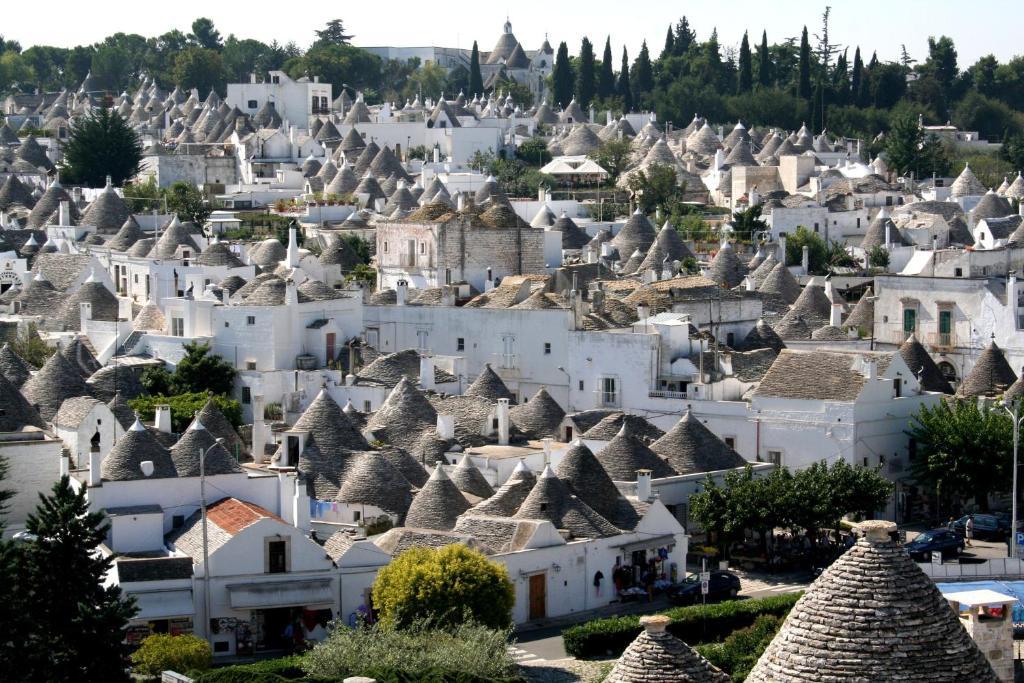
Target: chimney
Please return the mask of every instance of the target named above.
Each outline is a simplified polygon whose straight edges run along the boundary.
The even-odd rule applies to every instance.
[[[59,206],[59,212],[58,225],[63,226],[70,226],[69,207],[69,202],[66,200],[61,200]]]
[[[872,358],[865,358],[864,360],[863,373],[866,379],[870,380],[874,380],[878,378],[878,374],[877,361]]]
[[[292,522],[295,527],[304,531],[310,529],[310,502],[306,485],[296,475],[294,478],[294,493],[292,501]]]
[[[604,312],[605,293],[601,289],[596,289],[590,292],[591,310],[593,313],[600,314]]]
[[[458,212],[461,212],[465,210],[465,195],[461,192],[457,192],[456,197],[456,207]]]
[[[263,394],[255,394],[253,397],[253,419],[252,448],[253,460],[258,463],[263,462],[263,453],[266,442],[266,426],[263,420],[264,406],[264,402]]]
[[[255,73],[256,72],[251,72],[250,75],[250,83],[252,84],[256,84],[257,82],[257,77]]]
[[[552,440],[549,436],[542,439],[542,445],[544,454],[543,458],[543,462],[545,466],[549,466],[551,459],[552,447],[551,449]]]
[[[885,247],[888,251],[892,243],[891,236],[891,223],[886,220],[885,225]]]
[[[88,329],[87,322],[92,320],[93,316],[92,311],[92,304],[89,302],[80,302],[80,327],[83,332]]]
[[[155,427],[159,432],[167,434],[171,433],[171,409],[169,404],[159,404],[155,406]]]
[[[509,399],[505,398],[499,398],[497,408],[498,432],[498,441],[499,445],[509,445],[510,418],[509,413]]]
[[[1014,682],[1014,642],[1013,607],[1017,601],[1015,597],[994,591],[986,591],[990,594],[984,604],[962,604],[956,599],[960,596],[955,592],[945,595],[963,626],[989,662],[996,674],[996,679],[1002,683],[1010,683]]]
[[[640,469],[636,471],[637,477],[637,488],[636,490],[637,500],[642,503],[651,500],[652,494],[652,471],[648,469]]]
[[[286,280],[285,304],[288,306],[297,306],[298,304],[297,288],[294,280],[290,278]]]
[[[89,461],[88,486],[93,487],[102,486],[102,481],[101,472],[102,454],[98,451],[89,451]]]
[[[454,307],[456,304],[456,299],[457,299],[455,286],[451,285],[445,285],[442,290],[441,306]]]
[[[784,264],[786,263],[786,251],[787,237],[786,233],[783,232],[778,235],[778,248],[776,256],[778,261]]]
[[[802,266],[804,274],[809,274],[809,248],[806,244],[802,249]]]
[[[612,251],[613,247],[610,240],[600,243],[600,254],[602,258],[606,258],[610,256]]]
[[[638,320],[642,321],[648,318],[650,314],[650,310],[649,305],[644,303],[637,304],[637,310]]]
[[[743,284],[746,291],[750,292],[755,290],[755,283],[749,275],[744,277]]]
[[[932,240],[932,250],[937,252],[938,248],[938,237],[937,235],[933,235]]]
[[[842,321],[843,307],[841,303],[832,303],[830,318],[829,324],[834,327],[841,327]]]
[[[432,359],[426,355],[420,355],[419,362],[419,375],[420,385],[423,390],[430,390],[435,388],[434,377],[434,367]]]
[[[1008,272],[1007,283],[1007,289],[1006,293],[1007,299],[1007,305],[1013,317],[1015,318],[1018,305],[1017,282],[1016,273],[1015,269]]]
[[[405,306],[407,302],[408,288],[408,282],[405,280],[399,280],[396,284],[396,305],[401,306]]]
[[[294,225],[289,227],[289,241],[287,249],[287,264],[289,268],[297,268],[299,265],[299,260],[297,238],[297,233]]]
[[[453,440],[455,437],[455,428],[454,415],[438,414],[436,422],[436,433],[439,438],[446,440]]]

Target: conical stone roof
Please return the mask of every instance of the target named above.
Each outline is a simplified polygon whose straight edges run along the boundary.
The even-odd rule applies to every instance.
[[[755,325],[746,336],[743,343],[743,350],[763,349],[768,348],[779,352],[786,347],[784,341],[768,323],[763,319],[759,319]]]
[[[586,246],[591,239],[589,235],[582,229],[563,211],[561,215],[554,223],[553,229],[561,232],[561,242],[563,250],[579,250]]]
[[[955,199],[967,196],[978,196],[986,194],[986,189],[970,168],[966,163],[963,170],[950,187],[950,196]]]
[[[498,375],[494,371],[489,364],[485,364],[479,375],[465,391],[464,395],[488,399],[495,402],[502,398],[508,399],[511,403],[515,404],[515,396],[507,387]]]
[[[555,473],[550,466],[547,465],[514,517],[520,519],[537,519],[550,521],[557,529],[568,531],[573,538],[599,538],[617,535],[621,532],[606,519],[577,497],[572,494],[568,486]]]
[[[371,505],[400,517],[405,516],[413,497],[412,486],[403,474],[379,451],[372,450],[356,454],[354,461],[345,475],[344,481],[336,497],[337,501],[350,504]]]
[[[467,515],[480,516],[511,517],[520,508],[536,483],[537,478],[521,460],[516,466],[508,479],[498,489],[492,496],[480,502],[466,513]]]
[[[102,479],[110,481],[123,481],[153,478],[168,478],[177,477],[177,473],[169,451],[157,441],[156,437],[136,419],[134,423],[114,445],[102,462],[101,469]],[[145,477],[140,464],[145,461],[152,461],[154,469],[151,477]]]
[[[784,264],[778,263],[759,286],[757,291],[763,295],[787,306],[794,304],[801,294],[800,284]]]
[[[555,473],[568,487],[573,494],[617,527],[621,529],[633,529],[639,520],[638,513],[619,491],[599,460],[581,439],[576,439],[565,452],[561,460],[555,469]]]
[[[20,389],[29,378],[33,368],[12,349],[9,343],[4,343],[0,350],[0,372],[11,384]]]
[[[406,376],[402,376],[380,408],[371,417],[367,424],[367,430],[371,431],[376,438],[410,452],[415,449],[423,433],[427,430],[436,428],[437,413],[423,393],[412,384]]]
[[[874,323],[874,296],[871,287],[868,287],[860,299],[854,306],[851,312],[843,323],[843,327],[870,331]]]
[[[18,204],[28,209],[32,209],[36,203],[36,201],[31,192],[18,178],[15,174],[9,175],[0,188],[0,210],[5,211],[13,205]]]
[[[889,535],[897,529],[893,522],[869,521],[858,525],[864,537],[823,572],[793,607],[783,625],[746,679],[750,683],[821,683],[835,681],[906,681],[995,683],[998,679],[988,662],[934,583]]]
[[[458,464],[452,471],[450,477],[460,491],[481,499],[486,499],[494,494],[494,490],[484,476],[473,462],[471,457],[467,454],[462,457]]]
[[[541,387],[538,391],[528,402],[514,406],[510,410],[510,419],[513,425],[528,438],[537,439],[548,437],[557,438],[558,429],[566,413],[561,407],[550,395],[545,387]]]
[[[712,432],[687,410],[680,421],[660,439],[651,445],[651,450],[665,458],[671,467],[679,474],[689,474],[738,468],[746,465],[746,461],[734,450]]]
[[[628,421],[624,421],[620,430],[604,448],[599,449],[595,455],[611,479],[617,481],[637,481],[637,470],[643,469],[650,470],[654,479],[674,476],[676,473],[664,458],[657,454],[635,434]]]
[[[129,215],[116,233],[105,245],[114,251],[126,251],[146,236],[133,216]]]
[[[218,442],[197,417],[170,450],[171,457],[179,477],[192,477],[200,475],[200,450],[204,452],[202,468],[207,476],[242,472],[242,468],[224,446]]]
[[[745,264],[738,258],[731,244],[724,242],[707,269],[706,276],[726,288],[731,289],[740,285],[747,273]]]
[[[644,629],[618,659],[604,683],[653,683],[657,682],[690,683],[728,683],[733,679],[715,667],[684,642],[666,631],[666,627],[671,621],[669,617],[661,615],[642,616],[640,622]]]
[[[124,224],[132,215],[125,201],[117,194],[112,186],[108,184],[103,191],[91,202],[83,213],[79,222],[82,225],[92,225],[96,227],[98,234],[116,234]]]
[[[957,389],[957,395],[963,397],[998,396],[1007,390],[1018,378],[1010,366],[1000,348],[992,341],[976,360],[974,366]]]
[[[899,349],[899,353],[914,375],[918,377],[923,390],[952,394],[953,390],[930,355],[918,341],[915,334],[911,334]]]
[[[612,244],[618,251],[621,258],[626,258],[637,250],[645,254],[657,238],[657,233],[652,223],[638,208],[630,217],[622,228],[612,240]]]
[[[469,502],[446,473],[443,464],[439,461],[429,479],[414,497],[406,515],[405,527],[449,531],[454,528],[459,516],[470,507]]]
[[[42,368],[23,385],[22,392],[30,405],[36,406],[41,418],[51,422],[65,399],[85,395],[90,393],[81,373],[60,352],[52,354]]]
[[[119,392],[115,392],[114,396],[107,404],[116,419],[123,429],[129,429],[135,420],[135,412],[129,405],[127,399]]]
[[[0,375],[0,416],[0,432],[16,432],[27,426],[45,429],[46,425],[39,413],[12,382],[5,375]]]
[[[60,351],[61,355],[85,378],[90,377],[102,367],[89,348],[85,345],[80,337],[73,337]]]

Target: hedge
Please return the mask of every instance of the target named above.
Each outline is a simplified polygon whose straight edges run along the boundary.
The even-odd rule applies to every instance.
[[[763,598],[725,602],[703,606],[692,606],[673,608],[662,612],[672,620],[667,629],[672,634],[689,644],[706,643],[722,640],[735,631],[751,626],[760,615],[786,616],[802,593],[795,593]],[[638,614],[594,620],[565,629],[562,633],[566,653],[577,658],[587,658],[611,656],[618,657],[641,631]]]
[[[204,673],[194,680],[198,683],[341,683],[346,676],[335,678],[327,678],[307,675],[302,667],[302,656],[295,655],[277,659],[260,661],[252,664],[230,666],[209,671]],[[500,679],[484,678],[465,673],[432,669],[410,673],[372,667],[368,670],[359,673],[375,679],[380,683],[520,683],[520,679]]]
[[[695,646],[696,651],[710,662],[731,676],[734,681],[744,681],[751,670],[777,633],[783,621],[782,617],[766,614],[758,617],[752,626],[736,631],[720,643],[709,643]]]

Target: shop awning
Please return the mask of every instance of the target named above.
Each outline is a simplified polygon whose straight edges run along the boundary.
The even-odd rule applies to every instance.
[[[641,550],[645,550],[673,545],[677,542],[674,535],[667,534],[610,547],[620,549],[625,553],[629,553]]]
[[[307,607],[317,605],[333,605],[335,601],[331,587],[332,579],[327,578],[287,581],[241,584],[232,584],[227,586],[230,597],[230,604],[233,609],[265,609],[281,607]]]
[[[193,616],[195,611],[191,589],[182,589],[137,593],[126,593],[134,597],[139,611],[133,619],[142,621]]]

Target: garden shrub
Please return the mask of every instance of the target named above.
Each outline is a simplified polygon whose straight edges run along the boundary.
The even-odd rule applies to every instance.
[[[176,635],[154,634],[145,638],[138,649],[131,656],[134,670],[139,673],[157,677],[164,671],[169,670],[182,673],[207,670],[210,666],[212,659],[211,647],[207,641],[194,635],[188,634]]]

